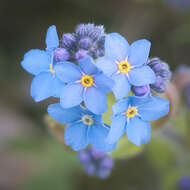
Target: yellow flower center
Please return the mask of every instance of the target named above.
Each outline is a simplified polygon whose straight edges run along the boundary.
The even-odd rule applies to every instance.
[[[83,75],[81,79],[81,84],[85,87],[90,87],[94,84],[94,80],[92,76],[88,75]]]
[[[86,125],[90,125],[94,124],[94,120],[93,120],[92,116],[88,115],[84,115],[82,118],[82,122]]]
[[[129,62],[125,61],[121,61],[118,65],[118,68],[120,72],[125,74],[129,72],[131,70],[131,66]]]
[[[55,72],[55,70],[53,68],[53,64],[51,63],[49,67],[50,67],[50,71],[53,75]]]
[[[135,116],[138,112],[137,108],[135,107],[129,107],[125,114],[127,116],[125,117],[131,118]]]

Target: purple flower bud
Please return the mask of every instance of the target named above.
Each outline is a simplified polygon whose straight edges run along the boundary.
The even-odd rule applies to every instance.
[[[93,159],[96,159],[94,160],[102,158],[105,154],[105,153],[93,147],[91,147],[91,151],[90,151]]]
[[[171,72],[169,68],[168,64],[167,64],[159,59],[160,58],[153,58],[148,60],[147,65],[150,66],[155,73],[157,77],[157,79],[155,83],[150,85],[151,88],[158,93],[160,93],[164,92],[166,88],[166,84],[169,80],[171,76]]]
[[[161,76],[157,76],[156,78],[156,82],[152,85],[155,87],[159,88],[160,86],[163,82],[163,78]]]
[[[54,52],[54,57],[55,61],[60,62],[61,61],[65,61],[69,59],[70,55],[68,51],[66,49],[62,48],[57,48]]]
[[[100,169],[98,170],[96,175],[101,179],[105,179],[105,178],[109,177],[110,173],[110,170],[108,169]]]
[[[182,177],[179,181],[178,186],[179,186],[179,190],[190,190],[190,177],[184,176],[186,177]]]
[[[81,24],[77,25],[77,26],[75,30],[75,32],[78,36],[82,37],[87,35],[92,32],[93,28],[94,28],[94,24]]]
[[[98,42],[98,47],[102,50],[104,50],[105,40],[105,36],[103,36],[103,38],[102,36]]]
[[[137,96],[143,96],[148,93],[150,92],[150,89],[149,85],[144,85],[146,86],[133,86],[132,88],[132,92]]]
[[[106,155],[102,161],[101,160],[100,166],[101,168],[112,169],[113,167],[113,161],[111,157],[107,156]]]
[[[62,41],[64,47],[71,48],[72,48],[72,46],[76,43],[76,39],[74,35],[70,33],[66,33],[64,34],[63,34],[62,38],[61,42]]]
[[[113,160],[108,154],[97,149],[93,147],[90,147],[80,152],[79,151],[78,156],[79,162],[82,163],[84,171],[85,171],[87,175],[99,177],[99,178],[103,179],[109,176],[112,169],[114,165],[114,161]]]
[[[91,158],[91,157],[87,151],[80,151],[78,154],[78,158],[79,162],[84,163],[90,162]]]
[[[151,59],[149,59],[147,64],[152,68],[153,67],[157,64],[161,62],[161,60],[159,58],[155,57]]]
[[[79,42],[79,44],[80,48],[85,49],[91,48],[90,47],[92,44],[92,40],[88,37],[84,37],[86,38],[82,38]]]
[[[101,38],[104,34],[104,27],[102,26],[98,26],[94,27],[94,28],[91,33],[90,36],[91,36],[93,40],[97,40]]]
[[[96,165],[95,165],[92,163],[87,163],[89,164],[85,164],[84,167],[85,172],[89,175],[94,175],[96,172]]]
[[[154,64],[154,66],[152,68],[154,72],[158,72],[163,68],[163,64],[159,63],[158,63]]]
[[[166,70],[162,70],[160,73],[160,76],[164,78],[169,79],[171,76],[171,72]]]
[[[75,53],[75,59],[78,60],[83,58],[87,56],[88,56],[88,51],[86,50],[81,49],[79,50]]]

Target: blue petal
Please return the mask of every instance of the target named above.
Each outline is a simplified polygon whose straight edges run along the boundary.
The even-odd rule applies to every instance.
[[[96,67],[91,57],[87,56],[89,57],[86,57],[82,59],[81,58],[78,62],[79,66],[84,73],[87,74],[91,75],[96,73],[99,72],[98,68]]]
[[[147,95],[142,97],[136,96],[129,96],[128,98],[129,104],[132,106],[136,106],[134,107],[140,106],[150,101],[152,97],[152,95],[151,94],[147,94]]]
[[[116,143],[122,136],[123,135],[125,131],[126,121],[126,117],[121,115],[113,117],[110,131],[107,137],[106,141],[110,144]]]
[[[148,66],[144,66],[136,68],[135,68],[130,71],[129,74],[129,81],[132,85],[137,86],[143,86],[149,84],[153,84],[156,80],[156,76],[152,69]]]
[[[67,124],[75,122],[81,119],[81,114],[82,110],[80,106],[76,106],[76,107],[66,109],[62,108],[60,104],[58,103],[54,104],[52,104],[48,106],[48,110],[47,110],[50,116],[55,120],[61,123],[63,123]]]
[[[129,52],[131,53],[129,53],[129,57],[128,59],[129,63],[135,66],[141,66],[147,62],[149,55],[151,44],[148,40],[139,40],[131,44]]]
[[[82,124],[84,123],[79,123],[71,125],[70,125],[66,128],[64,136],[65,140],[65,143],[69,146],[71,146],[73,150],[78,151],[85,148],[88,144],[88,137],[87,132],[88,127],[84,125]]]
[[[106,92],[110,92],[112,89],[114,85],[114,81],[110,78],[105,75],[106,74],[101,73],[96,75],[95,74],[94,80],[95,84],[99,90],[100,89],[102,91]]]
[[[46,46],[48,50],[51,50],[59,46],[59,40],[56,29],[56,26],[53,25],[49,27],[46,34]]]
[[[129,45],[126,39],[119,34],[117,33],[110,33],[112,34],[107,34],[105,40],[105,52],[106,56],[117,61],[122,61],[126,59],[128,55],[129,51]]]
[[[91,111],[96,114],[101,114],[105,112],[107,108],[107,97],[105,93],[101,91],[94,87],[89,87],[91,88],[87,88],[84,94],[84,101],[87,108]]]
[[[108,134],[109,130],[109,128],[104,126],[105,125],[93,125],[91,127],[90,125],[88,136],[89,138],[89,142],[96,148],[102,151],[109,152],[116,148],[116,143],[113,144],[109,144],[106,142],[106,138]]]
[[[126,96],[127,96],[131,89],[131,86],[129,82],[128,81],[127,77],[123,74],[116,74],[112,76],[112,78],[115,82],[114,87],[113,85],[113,89],[112,89],[116,99],[118,100],[125,97]]]
[[[151,137],[151,127],[149,123],[140,119],[141,118],[135,117],[130,120],[130,121],[127,125],[126,130],[127,136],[129,140],[130,141],[138,146],[142,145],[140,144],[144,144],[148,143]]]
[[[110,76],[114,73],[116,73],[118,70],[118,65],[113,61],[115,60],[110,59],[107,57],[102,57],[98,58],[95,64],[97,67],[107,75]]]
[[[32,79],[31,90],[31,95],[36,102],[42,101],[43,100],[52,96],[57,97],[61,96],[60,95],[60,91],[64,88],[65,84],[60,81],[61,80],[56,79],[56,76],[49,72],[43,72],[36,76],[35,76],[33,80]]]
[[[149,101],[138,107],[138,113],[142,118],[142,119],[147,121],[156,120],[168,114],[169,110],[169,101],[165,99],[158,97],[152,97]]]
[[[51,88],[52,88],[52,92],[53,92],[52,96],[56,98],[60,98],[62,91],[65,85],[65,83],[64,83],[60,80],[54,75],[52,79]]]
[[[129,99],[125,98],[126,99],[122,99],[120,100],[112,106],[112,108],[114,115],[116,114],[120,114],[125,112],[128,108],[129,104]]]
[[[62,63],[57,63],[54,67],[55,73],[58,78],[64,82],[73,82],[79,80],[80,80],[80,79],[82,75],[80,72],[78,67],[74,64],[70,62],[60,62]]]
[[[24,58],[22,62],[21,63],[22,67],[28,72],[34,75],[36,75],[40,73],[40,72],[47,71],[49,70],[49,66],[51,61],[51,57],[50,56],[47,52],[37,49],[35,49],[28,51],[24,56]]]
[[[63,105],[63,108],[70,108],[78,105],[82,102],[83,98],[83,86],[79,83],[75,83],[77,84],[69,84],[64,87],[62,91],[62,94],[60,98],[60,103],[62,107]]]

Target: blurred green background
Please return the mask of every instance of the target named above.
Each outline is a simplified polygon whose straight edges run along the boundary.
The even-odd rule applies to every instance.
[[[188,134],[190,122],[188,121],[189,113],[185,107],[185,101],[183,100],[178,109],[178,117],[170,121],[164,129],[159,130],[154,133],[151,141],[138,155],[134,150],[134,155],[132,158],[134,147],[130,146],[132,153],[125,157],[127,159],[118,159],[111,175],[107,180],[101,180],[87,177],[83,172],[81,167],[77,160],[76,153],[66,151],[51,135],[44,122],[43,117],[46,112],[46,106],[53,100],[48,100],[44,102],[36,104],[30,96],[30,84],[32,77],[21,68],[20,63],[25,52],[31,49],[38,48],[43,49],[45,46],[45,36],[48,26],[52,25],[56,25],[60,38],[63,32],[72,32],[77,24],[89,22],[104,25],[107,32],[116,32],[120,33],[126,37],[130,43],[141,38],[149,39],[152,43],[150,56],[157,56],[169,63],[170,67],[174,71],[177,66],[184,64],[189,65],[190,55],[190,9],[167,4],[162,0],[68,0],[0,0],[0,97],[0,190],[44,190],[67,190],[108,189],[112,190],[116,189],[121,190],[173,190],[177,189],[177,180],[182,175],[189,175],[190,171],[187,165],[190,158],[189,151]],[[128,146],[124,149],[128,155]]]

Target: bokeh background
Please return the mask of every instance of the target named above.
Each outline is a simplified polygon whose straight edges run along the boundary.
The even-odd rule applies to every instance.
[[[36,104],[30,96],[30,85],[32,77],[22,69],[20,63],[25,52],[31,49],[38,48],[42,49],[45,48],[45,36],[47,28],[51,25],[56,25],[60,38],[62,33],[72,32],[77,24],[82,23],[92,23],[104,25],[107,32],[119,32],[131,42],[143,38],[149,39],[152,43],[151,54],[152,57],[157,56],[169,63],[172,71],[176,70],[179,65],[190,65],[190,0],[90,0],[0,0],[0,190],[44,190],[77,190],[97,189],[140,190],[173,190],[178,189],[178,181],[181,176],[190,174],[189,166],[190,160],[188,135],[190,130],[189,113],[183,93],[183,89],[170,92],[170,94],[175,94],[173,108],[177,114],[163,125],[159,124],[151,142],[139,153],[133,153],[127,156],[123,159],[116,160],[115,167],[109,179],[101,180],[86,176],[77,160],[76,153],[66,150],[51,134],[44,121],[44,117],[49,100]]]

